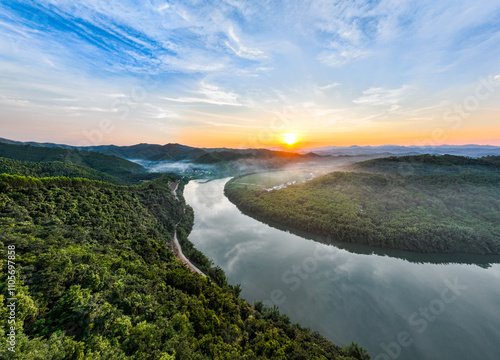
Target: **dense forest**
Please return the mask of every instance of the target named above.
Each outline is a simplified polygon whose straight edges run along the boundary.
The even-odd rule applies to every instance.
[[[25,145],[17,145],[0,143],[0,173],[37,177],[56,177],[60,176],[74,178],[83,178],[107,182],[118,185],[136,185],[160,177],[162,173],[149,173],[143,166],[116,156],[89,151],[60,148],[53,148]]]
[[[12,175],[0,175],[0,246],[4,255],[0,260],[0,323],[0,359],[163,359],[370,359],[365,351],[354,344],[343,348],[337,347],[318,334],[291,324],[288,317],[280,314],[276,309],[265,309],[259,302],[253,307],[239,297],[239,287],[229,285],[222,270],[212,267],[209,260],[193,248],[188,249],[194,262],[209,276],[205,278],[188,270],[166,246],[176,228],[179,236],[187,245],[193,219],[192,209],[184,204],[181,194],[178,202],[168,186],[176,177],[168,176],[137,186],[118,186],[103,182],[76,178],[37,178]],[[7,250],[11,251],[15,246],[16,299],[16,351],[11,353],[7,339],[8,297]]]
[[[245,182],[244,178],[234,179],[227,183],[225,193],[241,210],[255,216],[300,230],[327,236],[332,240],[372,245],[426,253],[461,253],[500,254],[500,182],[499,157],[487,157],[476,159],[453,156],[438,156],[422,155],[371,160],[351,166],[351,172],[334,172],[308,182],[269,192],[239,184]]]
[[[483,173],[488,172],[493,173],[493,175],[497,174],[500,169],[500,156],[487,156],[479,158],[472,158],[460,156],[448,155],[443,155],[439,156],[426,154],[428,155],[404,156],[395,156],[379,159],[368,160],[351,165],[349,169],[356,171],[360,171],[380,173],[400,173],[404,175],[417,174],[461,174],[473,172],[479,172]]]
[[[92,180],[98,180],[124,186],[125,181],[115,176],[81,165],[76,165],[70,162],[51,161],[43,162],[21,161],[0,157],[0,173],[6,174],[28,176],[39,178],[54,176],[61,177],[80,178],[84,178]]]
[[[315,154],[300,154],[293,152],[276,151],[263,149],[199,148],[178,144],[169,143],[164,145],[148,144],[143,143],[130,146],[123,146],[107,145],[79,147],[49,143],[42,143],[30,142],[26,143],[0,138],[0,144],[23,145],[45,149],[49,148],[53,149],[57,149],[57,153],[64,154],[64,150],[84,150],[87,152],[96,152],[119,157],[125,159],[139,159],[153,161],[190,161],[201,164],[212,164],[245,159],[272,161],[280,163],[296,160],[300,161],[315,160],[322,157]],[[0,145],[0,156],[2,156],[2,146]],[[34,161],[39,161],[42,159],[28,159]]]
[[[56,162],[81,166],[89,168],[107,174],[116,178],[120,178],[125,181],[133,181],[144,176],[145,170],[141,165],[135,163],[113,155],[108,155],[95,152],[79,150],[58,148],[39,147],[35,147],[28,145],[17,145],[0,143],[0,157],[26,162]],[[56,171],[50,176],[57,176],[60,174]],[[96,179],[108,181],[110,179],[100,179]],[[31,163],[26,166],[31,166]],[[46,172],[46,169],[41,172]]]

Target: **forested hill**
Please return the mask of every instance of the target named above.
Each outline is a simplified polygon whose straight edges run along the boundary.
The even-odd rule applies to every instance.
[[[227,182],[225,192],[229,199],[247,214],[311,233],[327,236],[336,241],[358,243],[425,253],[459,253],[500,254],[500,178],[499,157],[489,157],[477,159],[447,156],[426,156],[378,159],[359,163],[351,167],[349,172],[334,172],[305,183],[270,192],[241,185],[245,179]]]
[[[38,162],[62,162],[87,167],[115,177],[126,179],[136,174],[145,172],[145,169],[140,165],[113,155],[108,155],[100,153],[88,151],[70,149],[41,147],[36,147],[29,145],[16,145],[4,143],[0,143],[0,157],[21,161]]]
[[[439,156],[426,154],[426,155],[390,157],[374,159],[361,162],[352,165],[350,169],[357,171],[364,171],[382,173],[387,172],[398,173],[402,173],[406,175],[415,174],[442,174],[463,173],[473,171],[490,171],[495,172],[500,169],[500,156],[487,156],[479,158],[472,158],[460,156],[448,155]]]
[[[170,360],[217,359],[369,359],[355,344],[343,350],[329,342],[319,335],[292,324],[275,310],[264,309],[259,305],[254,308],[238,297],[239,288],[228,285],[220,271],[204,269],[210,276],[205,278],[188,270],[166,246],[176,227],[178,236],[185,237],[192,227],[192,210],[181,201],[176,201],[168,186],[175,178],[166,177],[134,187],[123,187],[85,179],[51,178],[40,179],[0,174],[0,246],[4,255],[0,259],[0,358],[40,360],[53,359],[109,360],[132,359]],[[15,248],[16,300],[16,352],[8,351],[7,332],[7,280],[7,249]]]
[[[282,163],[306,161],[316,161],[321,159],[328,160],[329,156],[320,156],[313,153],[301,154],[290,152],[261,149],[199,148],[178,144],[169,143],[164,145],[150,144],[140,144],[129,146],[103,145],[96,146],[80,147],[60,144],[31,142],[27,143],[19,142],[0,138],[0,145],[21,146],[19,145],[30,146],[33,148],[42,149],[75,150],[84,150],[88,152],[95,152],[127,159],[155,161],[184,161],[193,162],[199,164],[219,164],[226,163],[238,160],[252,160]],[[22,159],[14,158],[20,160],[42,161],[42,159],[26,158]],[[55,159],[51,158],[50,160],[54,160],[63,161],[60,159]],[[91,164],[83,164],[94,168]],[[2,155],[0,150],[0,156],[10,157]]]
[[[21,161],[0,157],[0,174],[4,174],[28,176],[39,178],[54,176],[70,177],[71,178],[83,178],[102,181],[120,185],[125,185],[125,180],[91,168],[66,162],[54,161],[41,162]]]

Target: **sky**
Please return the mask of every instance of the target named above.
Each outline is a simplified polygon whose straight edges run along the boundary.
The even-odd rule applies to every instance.
[[[0,10],[0,137],[24,141],[52,142],[79,145],[157,143],[178,143],[200,147],[273,148],[284,146],[285,134],[297,134],[295,148],[335,146],[395,144],[402,145],[477,144],[500,145],[500,2],[491,0],[306,1],[238,0],[191,1],[65,0],[16,1],[2,0]]]

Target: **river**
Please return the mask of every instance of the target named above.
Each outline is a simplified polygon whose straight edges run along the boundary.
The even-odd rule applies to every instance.
[[[242,285],[241,296],[251,303],[262,300],[268,306],[276,305],[295,322],[319,332],[336,344],[349,344],[352,340],[365,347],[374,360],[404,359],[409,360],[500,360],[500,257],[422,255],[362,247],[344,248],[320,243],[270,226],[243,214],[223,194],[224,184],[230,179],[220,179],[212,181],[194,180],[186,186],[184,194],[187,203],[194,208],[195,224],[189,238],[195,246],[225,271],[230,283]]]

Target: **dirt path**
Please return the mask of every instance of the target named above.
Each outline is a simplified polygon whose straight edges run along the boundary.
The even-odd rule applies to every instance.
[[[183,263],[192,271],[198,273],[206,278],[206,275],[187,259],[185,255],[183,254],[181,246],[177,238],[177,232],[175,228],[174,235],[172,240],[173,246],[173,251],[177,259]],[[175,198],[179,201],[179,199],[176,192],[180,181],[178,179],[169,186]],[[174,227],[177,228],[177,223]],[[185,208],[184,211],[185,213]]]
[[[175,256],[191,270],[198,273],[203,276],[206,277],[206,275],[187,259],[183,253],[179,242],[178,241],[176,232],[175,230],[173,240],[174,252]]]
[[[177,196],[176,190],[177,192],[178,186],[180,181],[178,180],[174,182],[169,185],[169,186],[171,190],[173,195],[175,196],[176,200],[179,200]]]

